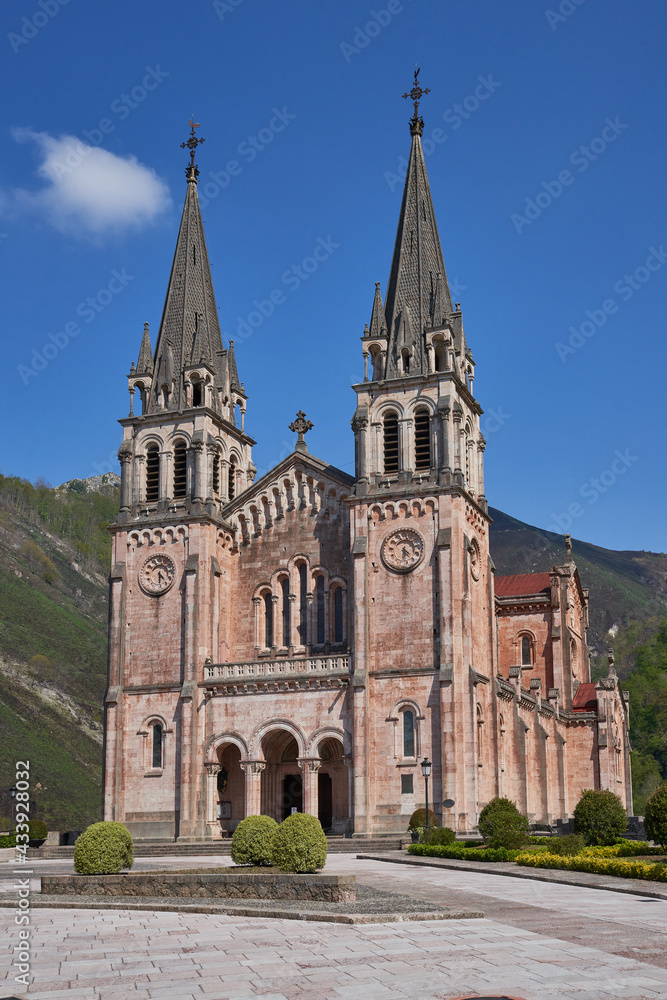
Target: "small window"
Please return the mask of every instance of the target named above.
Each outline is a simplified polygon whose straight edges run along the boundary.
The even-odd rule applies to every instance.
[[[228,472],[228,497],[230,501],[234,499],[236,486],[236,461],[233,456],[231,457]]]
[[[264,594],[265,616],[265,647],[273,647],[273,606],[272,595],[268,592]]]
[[[153,732],[152,753],[152,768],[161,770],[163,757],[162,748],[163,729],[159,723],[155,723],[152,728]]]
[[[157,502],[159,498],[159,487],[160,465],[159,450],[157,445],[153,444],[148,447],[146,461],[146,502],[150,503]]]
[[[528,666],[532,665],[532,645],[530,637],[524,634],[521,639],[521,664],[524,666]]]
[[[419,409],[415,416],[415,464],[416,470],[430,470],[431,466],[430,437],[430,418],[427,409]]]
[[[410,368],[410,353],[408,349],[403,349],[401,356],[402,368],[402,372],[405,374],[409,374]]]
[[[413,779],[413,774],[401,774],[401,794],[414,794]]]
[[[324,578],[318,575],[316,582],[316,601],[317,623],[317,644],[322,645],[325,641],[325,607]]]
[[[398,418],[395,412],[389,412],[384,419],[384,473],[397,473],[399,468],[398,453]]]
[[[186,477],[187,455],[186,447],[184,442],[180,441],[176,443],[174,450],[174,469],[173,473],[174,481],[174,490],[173,495],[174,499],[181,499],[186,497]]]
[[[410,710],[403,711],[403,757],[415,757],[415,738],[414,713]]]
[[[283,646],[288,647],[291,641],[290,632],[290,612],[289,589],[289,581],[287,577],[283,577],[281,580],[282,604],[282,618]]]
[[[216,452],[213,457],[212,470],[212,490],[215,495],[219,495],[220,489],[220,456],[218,452]]]
[[[299,565],[299,636],[301,644],[305,646],[307,642],[307,568],[304,562]]]
[[[343,643],[343,592],[341,587],[336,587],[334,591],[334,643]]]
[[[203,382],[198,382],[193,384],[192,399],[192,403],[193,407],[199,407],[203,405]]]

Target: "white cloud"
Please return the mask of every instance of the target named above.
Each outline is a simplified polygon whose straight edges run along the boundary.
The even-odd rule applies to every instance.
[[[170,207],[171,201],[168,188],[152,169],[138,162],[135,156],[121,157],[101,148],[87,145],[75,136],[65,135],[55,138],[46,133],[25,128],[14,130],[13,137],[20,143],[31,141],[38,145],[41,158],[37,173],[46,184],[38,191],[14,190],[14,196],[19,207],[39,212],[53,226],[61,232],[73,235],[100,237],[106,234],[117,234],[128,228],[139,228],[151,223]]]

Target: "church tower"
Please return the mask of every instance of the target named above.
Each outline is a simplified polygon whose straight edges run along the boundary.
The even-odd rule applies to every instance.
[[[193,780],[194,760],[204,737],[198,733],[197,665],[225,659],[224,622],[233,531],[223,518],[223,509],[253,481],[252,440],[244,431],[246,396],[237,371],[232,341],[226,349],[222,342],[197,191],[196,125],[191,121],[185,202],[154,355],[146,323],[136,366],[132,364],[129,376],[130,416],[120,421],[125,434],[118,454],[121,464],[121,506],[114,526],[110,596],[109,685],[106,698],[105,818],[121,821],[137,836],[189,838],[202,830],[195,810],[200,791]],[[134,413],[134,396],[138,396],[140,413]]]
[[[418,764],[421,757],[432,758],[432,805],[442,822],[459,830],[474,828],[477,803],[491,798],[480,794],[481,738],[484,722],[492,712],[494,599],[483,467],[485,441],[480,430],[481,407],[473,396],[474,361],[466,342],[460,305],[452,303],[421,144],[424,123],[418,112],[422,91],[416,70],[413,89],[414,113],[410,121],[411,147],[385,303],[377,282],[370,321],[363,334],[364,381],[354,386],[358,404],[352,421],[356,452],[354,497],[351,501],[351,541],[354,588],[354,697],[356,773],[355,831],[399,828],[413,805],[423,804],[423,780]],[[370,751],[387,719],[394,727],[393,747],[387,757]]]

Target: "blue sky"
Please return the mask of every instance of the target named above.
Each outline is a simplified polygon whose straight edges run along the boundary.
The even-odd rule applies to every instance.
[[[128,405],[126,374],[137,356],[144,322],[157,334],[185,188],[187,122],[193,112],[207,142],[198,151],[203,212],[222,330],[236,341],[239,369],[250,398],[245,428],[256,438],[255,463],[264,472],[293,447],[288,425],[299,408],[316,424],[308,439],[311,452],[350,472],[353,467],[352,384],[363,372],[359,338],[370,315],[375,280],[386,286],[401,195],[401,159],[409,153],[409,105],[401,99],[419,63],[422,85],[432,90],[422,103],[426,160],[453,297],[462,304],[466,334],[477,364],[475,394],[485,409],[487,495],[491,504],[523,520],[614,548],[667,550],[664,396],[664,307],[667,282],[665,39],[667,8],[658,0],[632,6],[618,1],[398,0],[331,4],[276,0],[159,1],[18,0],[2,10],[3,81],[0,176],[0,250],[4,283],[2,472],[57,483],[111,469]],[[330,253],[304,281],[293,277],[321,240]],[[285,298],[246,335],[248,318],[278,288]]]

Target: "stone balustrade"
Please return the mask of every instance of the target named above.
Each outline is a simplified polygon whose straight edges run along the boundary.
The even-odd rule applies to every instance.
[[[204,665],[204,688],[213,688],[216,693],[238,693],[240,687],[250,693],[257,692],[317,687],[342,687],[348,682],[350,671],[350,658],[348,654],[326,654],[310,656],[259,660],[239,663],[209,664]]]

